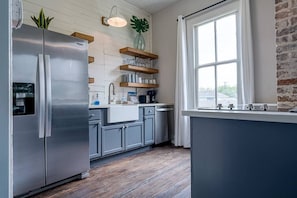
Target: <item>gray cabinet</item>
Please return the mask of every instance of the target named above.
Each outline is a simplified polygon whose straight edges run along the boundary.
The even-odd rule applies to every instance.
[[[102,155],[104,156],[113,154],[124,151],[124,150],[128,150],[141,147],[143,146],[143,123],[141,122],[134,122],[132,123],[126,123],[115,125],[103,126],[102,129]]]
[[[99,120],[92,120],[94,121],[89,121],[89,153],[90,159],[96,158],[101,156],[101,121]]]
[[[155,107],[144,107],[144,143],[145,145],[149,145],[154,144],[154,131],[155,115]]]
[[[89,155],[90,159],[101,157],[102,153],[101,152],[101,134],[102,120],[101,122],[102,116],[102,111],[99,109],[91,109],[93,110],[89,110]]]
[[[135,122],[137,123],[133,123],[125,124],[124,131],[125,129],[125,149],[127,150],[141,147],[144,145],[143,142],[143,123],[141,122]]]
[[[154,115],[150,115],[148,116],[144,116],[144,144],[147,145],[154,144]]]
[[[89,140],[90,159],[93,160],[99,158],[121,153],[130,150],[140,148],[144,146],[150,145],[154,144],[154,126],[155,116],[154,118],[155,108],[153,107],[140,107],[139,112],[139,120],[132,122],[128,122],[113,124],[106,123],[106,119],[107,113],[106,109],[93,109],[89,111]]]
[[[102,127],[102,156],[104,156],[124,151],[125,148],[124,143],[124,125],[120,124],[119,125],[115,125],[105,126]]]

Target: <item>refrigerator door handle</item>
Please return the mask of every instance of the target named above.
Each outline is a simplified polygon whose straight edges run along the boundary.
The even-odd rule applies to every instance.
[[[52,100],[51,83],[51,68],[50,59],[50,55],[45,55],[45,67],[46,85],[46,137],[50,137],[51,136],[52,124]]]
[[[45,75],[44,66],[44,59],[43,54],[39,54],[38,57],[38,65],[39,89],[39,138],[44,138],[45,136],[44,132],[45,120],[45,78],[44,73]]]

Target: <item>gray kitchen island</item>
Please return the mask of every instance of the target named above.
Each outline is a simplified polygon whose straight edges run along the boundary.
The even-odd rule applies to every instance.
[[[238,197],[242,198],[285,197],[297,197],[297,114],[293,113],[275,112],[233,111],[207,110],[188,110],[183,112],[183,115],[190,116],[191,124],[191,181],[192,197],[211,198],[223,198]]]

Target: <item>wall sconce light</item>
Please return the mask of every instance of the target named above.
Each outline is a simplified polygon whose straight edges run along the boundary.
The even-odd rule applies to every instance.
[[[118,13],[117,7],[115,4],[111,9],[110,13],[108,18],[103,16],[101,17],[101,21],[103,25],[108,26],[119,27],[123,27],[127,25],[127,22],[125,18]],[[115,9],[115,13],[113,12]]]

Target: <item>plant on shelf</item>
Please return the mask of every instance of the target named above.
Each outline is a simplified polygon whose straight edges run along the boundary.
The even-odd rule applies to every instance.
[[[145,48],[145,41],[143,36],[142,33],[148,31],[149,29],[149,25],[148,21],[144,18],[143,19],[139,19],[139,18],[133,15],[131,19],[130,18],[131,26],[137,33],[138,33],[134,40],[134,48],[141,49],[139,50],[144,50]]]
[[[42,7],[39,13],[39,18],[35,17],[36,16],[31,16],[31,19],[34,21],[38,28],[48,29],[48,27],[50,23],[54,18],[55,17],[46,17],[44,13],[43,9]]]

